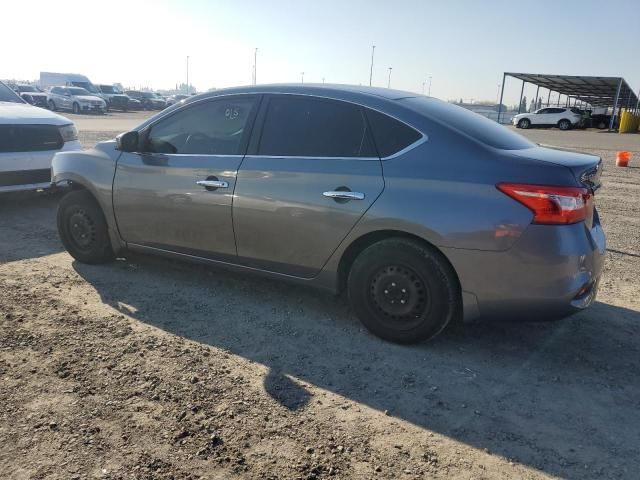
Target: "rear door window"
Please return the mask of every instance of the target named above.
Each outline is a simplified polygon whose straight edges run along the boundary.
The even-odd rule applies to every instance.
[[[381,158],[389,157],[401,151],[422,138],[422,134],[406,124],[384,114],[370,109],[366,109],[366,115],[373,134],[374,142],[378,152]]]
[[[345,102],[297,96],[273,96],[269,100],[258,148],[258,154],[268,156],[327,157],[377,157],[376,152],[371,141],[363,111],[359,106]]]

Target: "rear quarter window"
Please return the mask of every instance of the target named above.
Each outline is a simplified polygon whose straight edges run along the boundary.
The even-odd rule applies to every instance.
[[[515,150],[531,148],[535,145],[524,137],[510,130],[494,121],[461,107],[432,98],[422,97],[412,97],[399,100],[399,102],[411,109],[430,118],[440,122],[449,127],[463,133],[484,144],[495,148],[507,150]]]
[[[396,154],[417,141],[422,138],[422,134],[409,126],[399,121],[384,114],[366,108],[367,119],[374,137],[374,141],[380,157],[383,158]]]

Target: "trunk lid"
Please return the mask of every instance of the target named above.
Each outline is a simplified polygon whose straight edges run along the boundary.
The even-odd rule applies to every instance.
[[[601,186],[602,159],[595,155],[581,153],[566,149],[555,147],[540,146],[535,148],[510,151],[510,154],[517,156],[555,165],[565,166],[572,172],[577,182],[588,189],[593,193]]]

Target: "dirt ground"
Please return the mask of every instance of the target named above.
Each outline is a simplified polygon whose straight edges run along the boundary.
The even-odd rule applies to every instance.
[[[640,168],[620,169],[613,165],[615,151],[622,145],[633,151],[636,167],[640,161],[640,137],[581,132],[531,131],[526,134],[604,156],[604,187],[597,194],[597,204],[608,235],[609,253],[597,303],[591,309],[559,322],[523,323],[498,323],[484,322],[449,331],[430,344],[409,347],[387,344],[365,332],[341,299],[287,284],[149,257],[131,256],[100,267],[78,264],[62,249],[55,228],[56,195],[21,195],[0,198],[0,473],[2,479],[231,479],[396,479],[448,478],[459,479],[638,479],[640,459]],[[84,118],[81,133],[85,146],[133,126],[141,118],[128,117],[133,125],[114,130]]]

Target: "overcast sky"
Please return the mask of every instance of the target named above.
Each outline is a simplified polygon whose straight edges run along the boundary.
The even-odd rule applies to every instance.
[[[427,78],[432,77],[431,95],[444,99],[496,100],[503,71],[624,76],[634,90],[640,89],[639,30],[632,25],[640,18],[640,0],[517,0],[448,0],[234,0],[154,0],[51,1],[3,2],[0,8],[0,78],[37,79],[40,71],[83,73],[95,83],[120,83],[131,87],[172,88],[186,78],[186,55],[190,56],[190,82],[200,90],[251,83],[254,51],[258,46],[257,83],[300,82],[303,70],[305,82],[368,84],[372,45],[376,45],[373,84],[386,87],[391,66],[391,87],[420,93]],[[515,79],[507,83],[507,101],[516,102],[520,87]],[[535,94],[535,86],[524,93]]]

